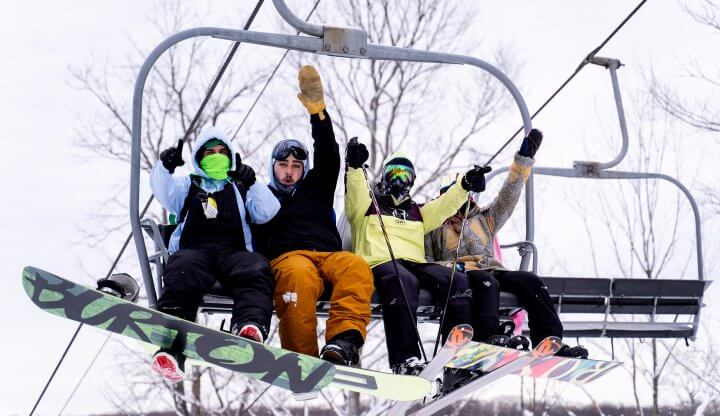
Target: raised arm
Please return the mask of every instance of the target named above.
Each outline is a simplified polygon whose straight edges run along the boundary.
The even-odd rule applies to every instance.
[[[524,138],[519,152],[515,155],[514,160],[509,169],[508,175],[503,184],[497,196],[489,206],[485,214],[491,232],[495,233],[504,225],[512,214],[519,200],[523,186],[527,180],[534,164],[534,157],[542,142],[543,136],[541,132],[536,129],[532,129],[527,137]]]
[[[183,206],[186,197],[189,190],[191,181],[189,176],[175,176],[170,173],[161,161],[157,161],[151,170],[150,175],[150,186],[154,196],[163,207],[176,216],[178,216]]]
[[[456,182],[443,194],[439,197],[428,202],[419,208],[423,219],[424,233],[428,233],[441,226],[445,220],[455,214],[458,210],[468,198],[468,191],[464,189],[460,182]]]
[[[491,203],[484,214],[491,232],[495,233],[505,224],[512,214],[517,204],[522,193],[523,187],[530,173],[534,163],[534,159],[522,156],[517,153],[509,169],[508,175],[496,197]]]
[[[189,189],[191,180],[188,176],[177,177],[173,176],[174,170],[185,163],[182,158],[183,141],[179,140],[177,146],[165,149],[160,155],[160,160],[155,163],[150,173],[150,185],[154,196],[161,204],[165,208],[171,213],[178,216],[182,208]]]
[[[346,174],[345,212],[349,222],[353,224],[363,217],[372,203],[371,199],[364,175],[361,168],[348,168]]]
[[[359,219],[363,217],[372,202],[364,173],[362,170],[363,165],[369,157],[369,153],[365,145],[359,142],[356,136],[348,142],[345,159],[346,165],[346,178],[345,210],[347,218],[351,225]]]
[[[313,146],[313,167],[305,179],[325,186],[334,193],[340,169],[340,162],[339,147],[336,141],[331,119],[325,110],[325,106],[322,82],[319,74],[313,66],[303,66],[300,70],[298,76],[300,91],[297,96],[310,115],[310,120],[312,128]]]
[[[313,165],[312,169],[308,174],[309,177],[314,177],[313,181],[324,184],[334,192],[336,187],[338,177],[340,170],[340,160],[339,147],[336,141],[331,120],[326,111],[322,110],[320,114],[311,114],[310,119],[312,128],[313,146]],[[321,113],[324,117],[323,119],[319,118]]]

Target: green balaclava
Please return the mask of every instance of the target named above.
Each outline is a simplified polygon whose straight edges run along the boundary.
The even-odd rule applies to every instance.
[[[227,173],[230,168],[231,164],[230,158],[226,155],[219,153],[215,153],[204,157],[200,160],[200,166],[209,177],[216,180],[223,180],[228,177]],[[207,142],[203,147],[206,148],[210,148],[220,144],[225,145],[222,141],[215,139]]]

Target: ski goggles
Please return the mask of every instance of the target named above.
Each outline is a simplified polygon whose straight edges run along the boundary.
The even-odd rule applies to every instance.
[[[385,181],[390,184],[395,183],[408,184],[412,184],[415,178],[415,174],[414,170],[410,167],[405,165],[395,164],[390,164],[385,167],[384,176]]]
[[[307,151],[301,143],[295,140],[286,140],[277,144],[272,154],[272,158],[275,160],[283,160],[287,158],[292,154],[296,159],[301,160],[306,160],[308,156]]]

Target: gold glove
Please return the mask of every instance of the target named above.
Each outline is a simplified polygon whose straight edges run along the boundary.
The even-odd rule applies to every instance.
[[[318,114],[321,121],[325,119],[324,115],[322,111],[326,108],[324,101],[323,89],[321,80],[318,71],[312,66],[306,65],[301,68],[298,75],[299,85],[301,92],[297,94],[297,97],[306,108],[310,114]]]

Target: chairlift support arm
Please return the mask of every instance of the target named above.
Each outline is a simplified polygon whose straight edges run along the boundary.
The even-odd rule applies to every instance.
[[[617,156],[609,162],[575,161],[572,169],[564,168],[534,167],[526,185],[526,242],[532,242],[534,238],[534,205],[533,174],[572,178],[609,179],[621,180],[634,179],[650,179],[663,180],[669,182],[678,188],[685,195],[692,209],[695,223],[695,237],[698,280],[705,281],[702,242],[702,236],[700,212],[696,201],[688,189],[677,179],[668,175],[657,173],[618,171],[607,170],[617,165],[623,160],[627,153],[629,140],[627,126],[617,74],[617,69],[623,64],[617,59],[602,57],[591,57],[589,63],[605,67],[610,71],[611,79],[622,139],[622,146]],[[494,177],[509,170],[506,166],[487,174],[488,182]],[[525,252],[522,257],[521,264],[521,270],[527,270],[529,260]],[[700,313],[698,312],[694,318],[693,338],[699,326]],[[535,268],[538,253],[534,253],[533,258]]]

